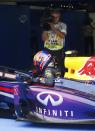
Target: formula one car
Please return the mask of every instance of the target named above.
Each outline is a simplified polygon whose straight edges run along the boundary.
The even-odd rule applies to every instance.
[[[40,122],[65,123],[90,122],[90,121],[94,122],[95,120],[95,70],[95,57],[90,58],[82,57],[67,57],[65,60],[65,67],[69,69],[68,70],[65,74],[64,78],[55,75],[57,70],[55,67],[55,70],[53,65],[54,65],[52,57],[50,54],[44,51],[40,51],[35,55],[34,60],[34,65],[38,68],[44,73],[35,77],[35,75],[32,71],[24,72],[9,68],[4,67],[0,67],[0,102],[6,103],[9,108],[15,115],[18,119],[25,120],[30,120],[36,122]]]

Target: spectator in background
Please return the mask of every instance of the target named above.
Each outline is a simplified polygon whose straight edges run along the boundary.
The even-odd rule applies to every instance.
[[[64,68],[65,70],[64,66],[64,62],[65,54],[64,49],[65,41],[65,37],[67,33],[67,28],[66,24],[65,24],[62,22],[60,20],[61,15],[59,11],[57,10],[52,10],[50,14],[52,18],[52,22],[48,22],[49,26],[50,26],[50,30],[46,31],[48,30],[44,30],[42,34],[42,38],[44,42],[44,47],[48,52],[52,54],[52,56],[54,56],[57,63],[58,63],[59,67],[61,70],[61,75],[63,78],[64,74]]]
[[[92,19],[88,17],[88,19],[87,19],[83,28],[84,38],[85,54],[86,56],[90,56],[93,55],[94,51],[94,45],[93,32],[95,28],[95,27],[92,27],[94,26],[90,23],[92,23]]]

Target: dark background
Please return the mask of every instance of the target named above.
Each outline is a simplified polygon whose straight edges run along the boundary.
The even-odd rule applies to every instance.
[[[29,68],[31,66],[32,62],[33,55],[39,50],[42,50],[43,48],[43,43],[41,39],[41,34],[42,30],[40,26],[40,17],[42,16],[43,12],[43,10],[34,10],[29,8],[29,6],[5,5],[0,5],[0,65],[2,66],[6,66],[24,70],[25,69]],[[62,16],[63,22],[65,22],[66,23],[68,28],[67,31],[68,33],[66,37],[66,43],[65,50],[76,49],[79,51],[79,55],[84,55],[84,40],[82,30],[84,23],[88,15],[89,14],[85,11],[76,11],[72,10],[70,11],[62,11]]]

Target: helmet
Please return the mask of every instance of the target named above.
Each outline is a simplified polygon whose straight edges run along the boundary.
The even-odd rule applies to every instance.
[[[33,60],[34,66],[35,66],[39,69],[38,70],[42,71],[47,67],[50,62],[52,57],[51,54],[50,55],[47,51],[43,50],[44,51],[40,51],[34,56]]]

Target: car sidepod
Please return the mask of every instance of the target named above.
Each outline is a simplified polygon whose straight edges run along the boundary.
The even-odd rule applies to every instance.
[[[66,88],[62,89],[56,88],[43,88],[39,86],[30,86],[28,92],[28,98],[30,102],[31,100],[31,109],[32,115],[37,116],[35,117],[39,118],[45,122],[59,122],[76,122],[87,121],[91,121],[95,120],[95,98],[93,95],[92,97],[88,95],[81,92],[78,92],[74,90],[70,90]]]

